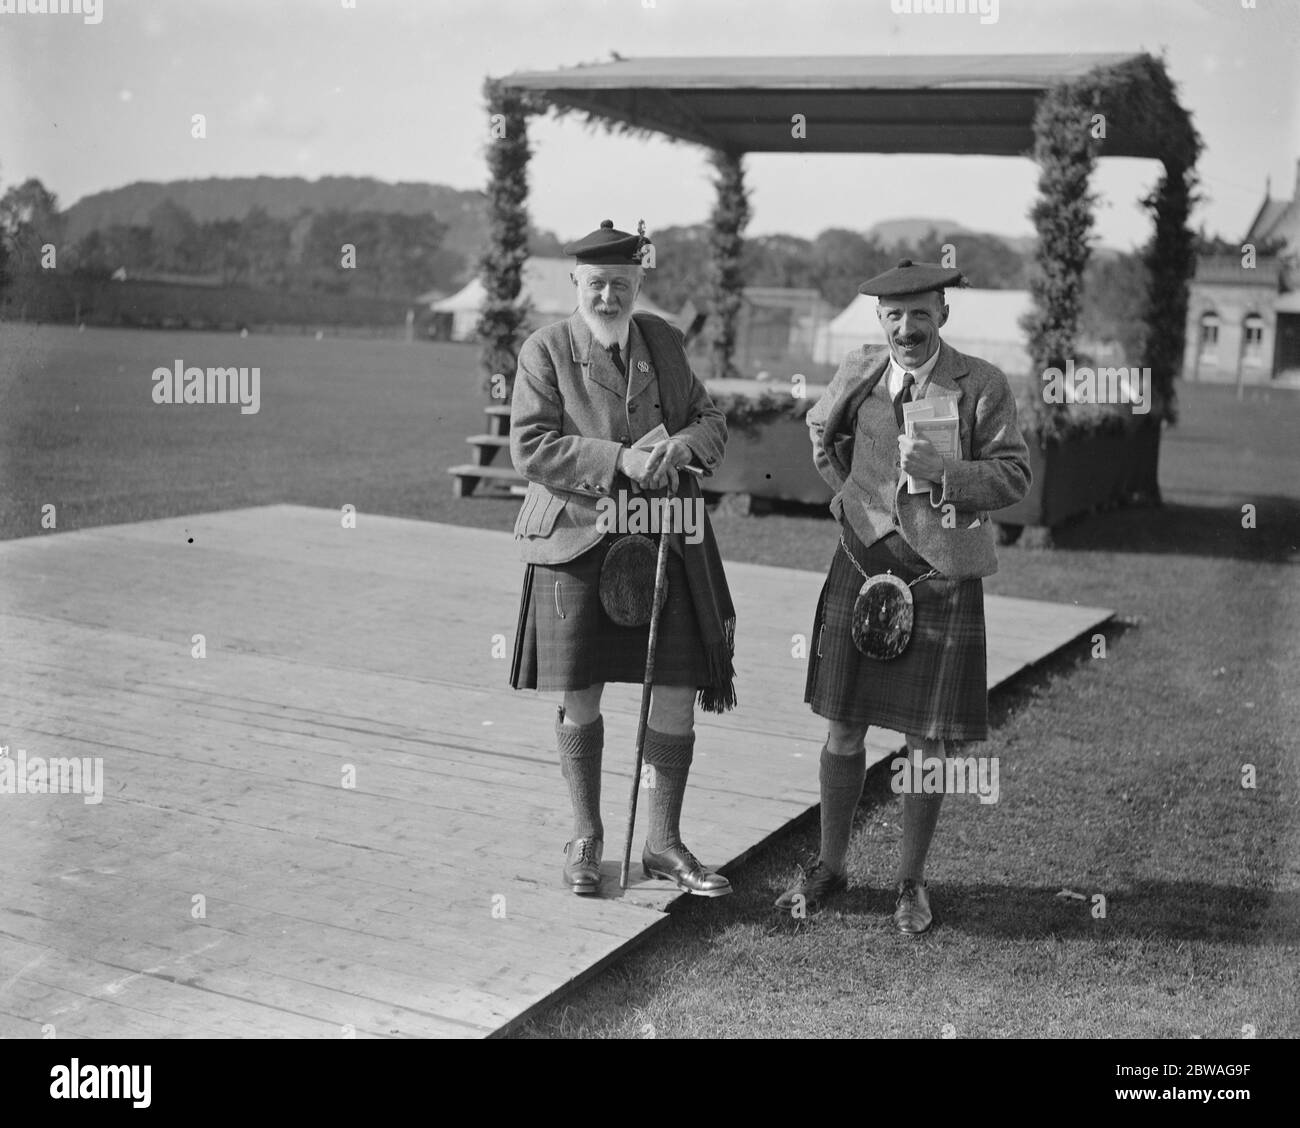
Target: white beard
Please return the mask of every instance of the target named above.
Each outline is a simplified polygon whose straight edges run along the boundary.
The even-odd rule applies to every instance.
[[[631,316],[631,310],[621,314],[616,321],[604,318],[580,308],[580,313],[595,339],[606,349],[617,343],[621,346],[629,331]]]

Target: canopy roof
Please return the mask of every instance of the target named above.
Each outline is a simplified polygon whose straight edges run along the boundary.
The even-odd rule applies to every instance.
[[[560,111],[578,111],[617,126],[655,131],[730,152],[851,152],[1022,155],[1034,148],[1033,122],[1038,100],[1052,86],[1081,78],[1095,69],[1118,66],[1139,57],[1123,54],[1026,54],[1018,55],[837,56],[644,58],[509,75],[501,83],[535,94]],[[1141,121],[1126,130],[1120,113],[1107,122],[1106,156],[1160,157],[1160,138],[1143,133]],[[804,114],[806,137],[793,137],[792,117]]]

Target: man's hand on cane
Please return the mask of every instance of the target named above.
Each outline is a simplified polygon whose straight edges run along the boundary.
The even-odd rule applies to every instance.
[[[647,470],[653,473],[652,488],[658,488],[668,483],[671,491],[675,493],[678,487],[678,469],[689,464],[693,456],[691,449],[683,440],[670,438],[656,443],[651,451]]]
[[[636,448],[625,449],[620,456],[618,469],[642,489],[656,489],[668,484],[675,493],[678,486],[678,468],[691,463],[692,451],[683,440],[670,438],[657,443],[648,451]]]

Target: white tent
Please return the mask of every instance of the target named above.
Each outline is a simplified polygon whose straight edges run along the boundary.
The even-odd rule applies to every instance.
[[[534,328],[568,317],[577,307],[575,288],[569,276],[574,266],[572,259],[531,257],[525,262],[522,273],[522,296],[530,301],[529,327]],[[485,291],[480,279],[476,277],[456,294],[430,304],[431,312],[452,314],[452,339],[461,341],[474,339],[477,320],[485,299]],[[656,314],[672,321],[672,316],[641,295],[634,304],[636,309]]]
[[[945,291],[950,310],[949,322],[941,331],[942,339],[956,349],[988,361],[1011,375],[1027,374],[1030,364],[1026,335],[1019,321],[1033,306],[1028,290],[952,289]],[[837,363],[845,354],[865,344],[882,345],[887,343],[876,313],[877,298],[860,294],[819,335],[815,344],[814,359],[821,363]]]

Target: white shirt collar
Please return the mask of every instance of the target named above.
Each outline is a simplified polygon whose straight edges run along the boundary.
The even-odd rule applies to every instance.
[[[924,364],[913,370],[913,374],[916,381],[917,389],[913,396],[920,398],[924,392],[925,386],[938,361],[941,344]],[[893,355],[891,350],[888,382],[891,398],[901,390],[906,372]]]

